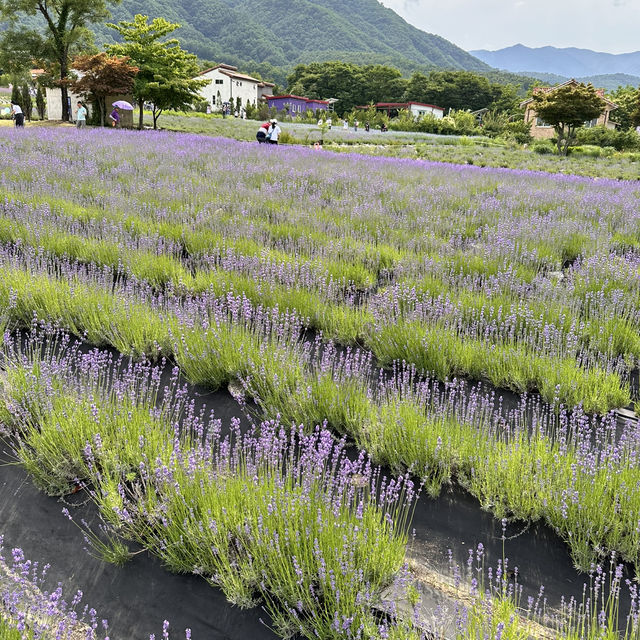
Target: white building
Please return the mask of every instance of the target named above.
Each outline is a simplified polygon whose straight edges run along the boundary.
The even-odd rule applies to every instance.
[[[243,108],[248,102],[255,107],[264,96],[272,95],[274,85],[238,72],[237,67],[221,64],[201,73],[199,77],[211,81],[200,90],[200,95],[210,104],[213,109],[219,108],[222,103],[230,103],[234,108],[239,97]]]
[[[412,102],[394,103],[377,102],[374,106],[377,111],[386,113],[391,118],[397,117],[401,111],[409,111],[414,118],[417,119],[426,115],[431,115],[437,119],[444,118],[444,109],[435,105],[411,101]],[[365,110],[370,108],[370,105],[356,107],[359,109]]]
[[[416,102],[408,102],[408,107],[413,116],[417,118],[428,114],[433,116],[438,119],[444,118],[444,109],[440,107],[434,105]]]

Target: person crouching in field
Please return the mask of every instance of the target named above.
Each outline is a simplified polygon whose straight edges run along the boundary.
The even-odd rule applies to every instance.
[[[267,138],[269,127],[270,129],[271,123],[267,122],[262,124],[256,134],[256,137],[259,143],[262,144],[267,142]]]
[[[11,104],[11,108],[16,127],[24,127],[24,114],[19,104],[12,101]]]

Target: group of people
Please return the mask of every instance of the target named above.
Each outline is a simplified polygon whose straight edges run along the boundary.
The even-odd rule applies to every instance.
[[[279,138],[282,132],[280,127],[279,127],[277,119],[271,119],[271,120],[261,125],[256,135],[256,137],[259,143],[278,144]]]
[[[80,101],[78,101],[76,115],[76,127],[80,129],[86,127],[88,112],[87,107]],[[16,127],[24,127],[24,121],[25,117],[21,107],[19,104],[12,101],[11,104],[11,111]],[[113,128],[119,126],[120,122],[120,115],[118,107],[114,107],[114,108],[110,115]]]
[[[82,128],[86,127],[88,112],[86,106],[79,100],[77,104],[76,119],[76,124],[77,128]],[[111,127],[118,127],[120,124],[120,113],[118,107],[114,107],[109,117],[111,121]]]

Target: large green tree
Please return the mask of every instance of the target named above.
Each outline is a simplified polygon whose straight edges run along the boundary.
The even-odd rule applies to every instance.
[[[566,156],[570,144],[575,138],[576,130],[587,122],[599,118],[605,106],[605,101],[591,84],[576,83],[562,85],[549,91],[538,91],[533,96],[533,106],[539,117],[548,124],[553,126],[557,135],[557,144],[559,153]]]
[[[9,24],[0,41],[0,48],[4,53],[4,57],[14,60],[14,65],[19,65],[26,61],[30,64],[36,62],[45,66],[62,91],[62,120],[69,120],[68,97],[67,85],[69,80],[71,57],[92,41],[88,25],[104,20],[108,15],[108,5],[116,3],[120,0],[0,0],[0,18]],[[41,22],[44,26],[30,28],[19,22],[26,17],[35,17],[40,19],[32,22]]]
[[[630,85],[618,87],[615,91],[610,93],[609,97],[618,107],[615,111],[614,118],[615,122],[619,124],[620,128],[624,130],[628,129],[633,126],[632,116],[636,108],[638,99],[638,89]]]
[[[426,75],[420,72],[415,72],[409,80],[404,96],[406,100],[423,102],[440,106],[447,110],[469,110],[473,111],[484,108],[490,108],[497,111],[512,111],[518,106],[517,87],[498,83],[492,83],[485,77],[476,73],[464,71],[433,71]]]
[[[636,93],[634,109],[632,111],[630,117],[631,125],[635,127],[640,127],[640,87]]]
[[[198,99],[198,91],[209,81],[198,78],[199,68],[197,57],[181,49],[178,39],[164,39],[181,26],[176,23],[172,23],[162,18],[156,18],[149,22],[148,16],[136,15],[133,21],[123,21],[108,25],[119,33],[123,42],[108,47],[109,54],[128,57],[139,70],[132,89],[139,106],[139,128],[143,128],[143,111],[145,102],[151,103],[153,110],[153,124],[156,129],[158,118],[164,109],[181,109],[190,105]]]
[[[313,63],[306,65],[298,65],[288,77],[287,81],[290,92],[312,98],[336,98],[339,102],[335,105],[339,114],[350,112],[354,107],[380,101],[387,102],[395,102],[401,100],[406,87],[406,81],[398,70],[384,65],[359,65],[337,61]]]

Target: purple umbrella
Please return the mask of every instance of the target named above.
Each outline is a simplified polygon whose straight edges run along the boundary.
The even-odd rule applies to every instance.
[[[113,103],[112,102],[112,106],[125,110],[129,110],[133,112],[134,108],[129,102],[123,100],[119,100]]]

